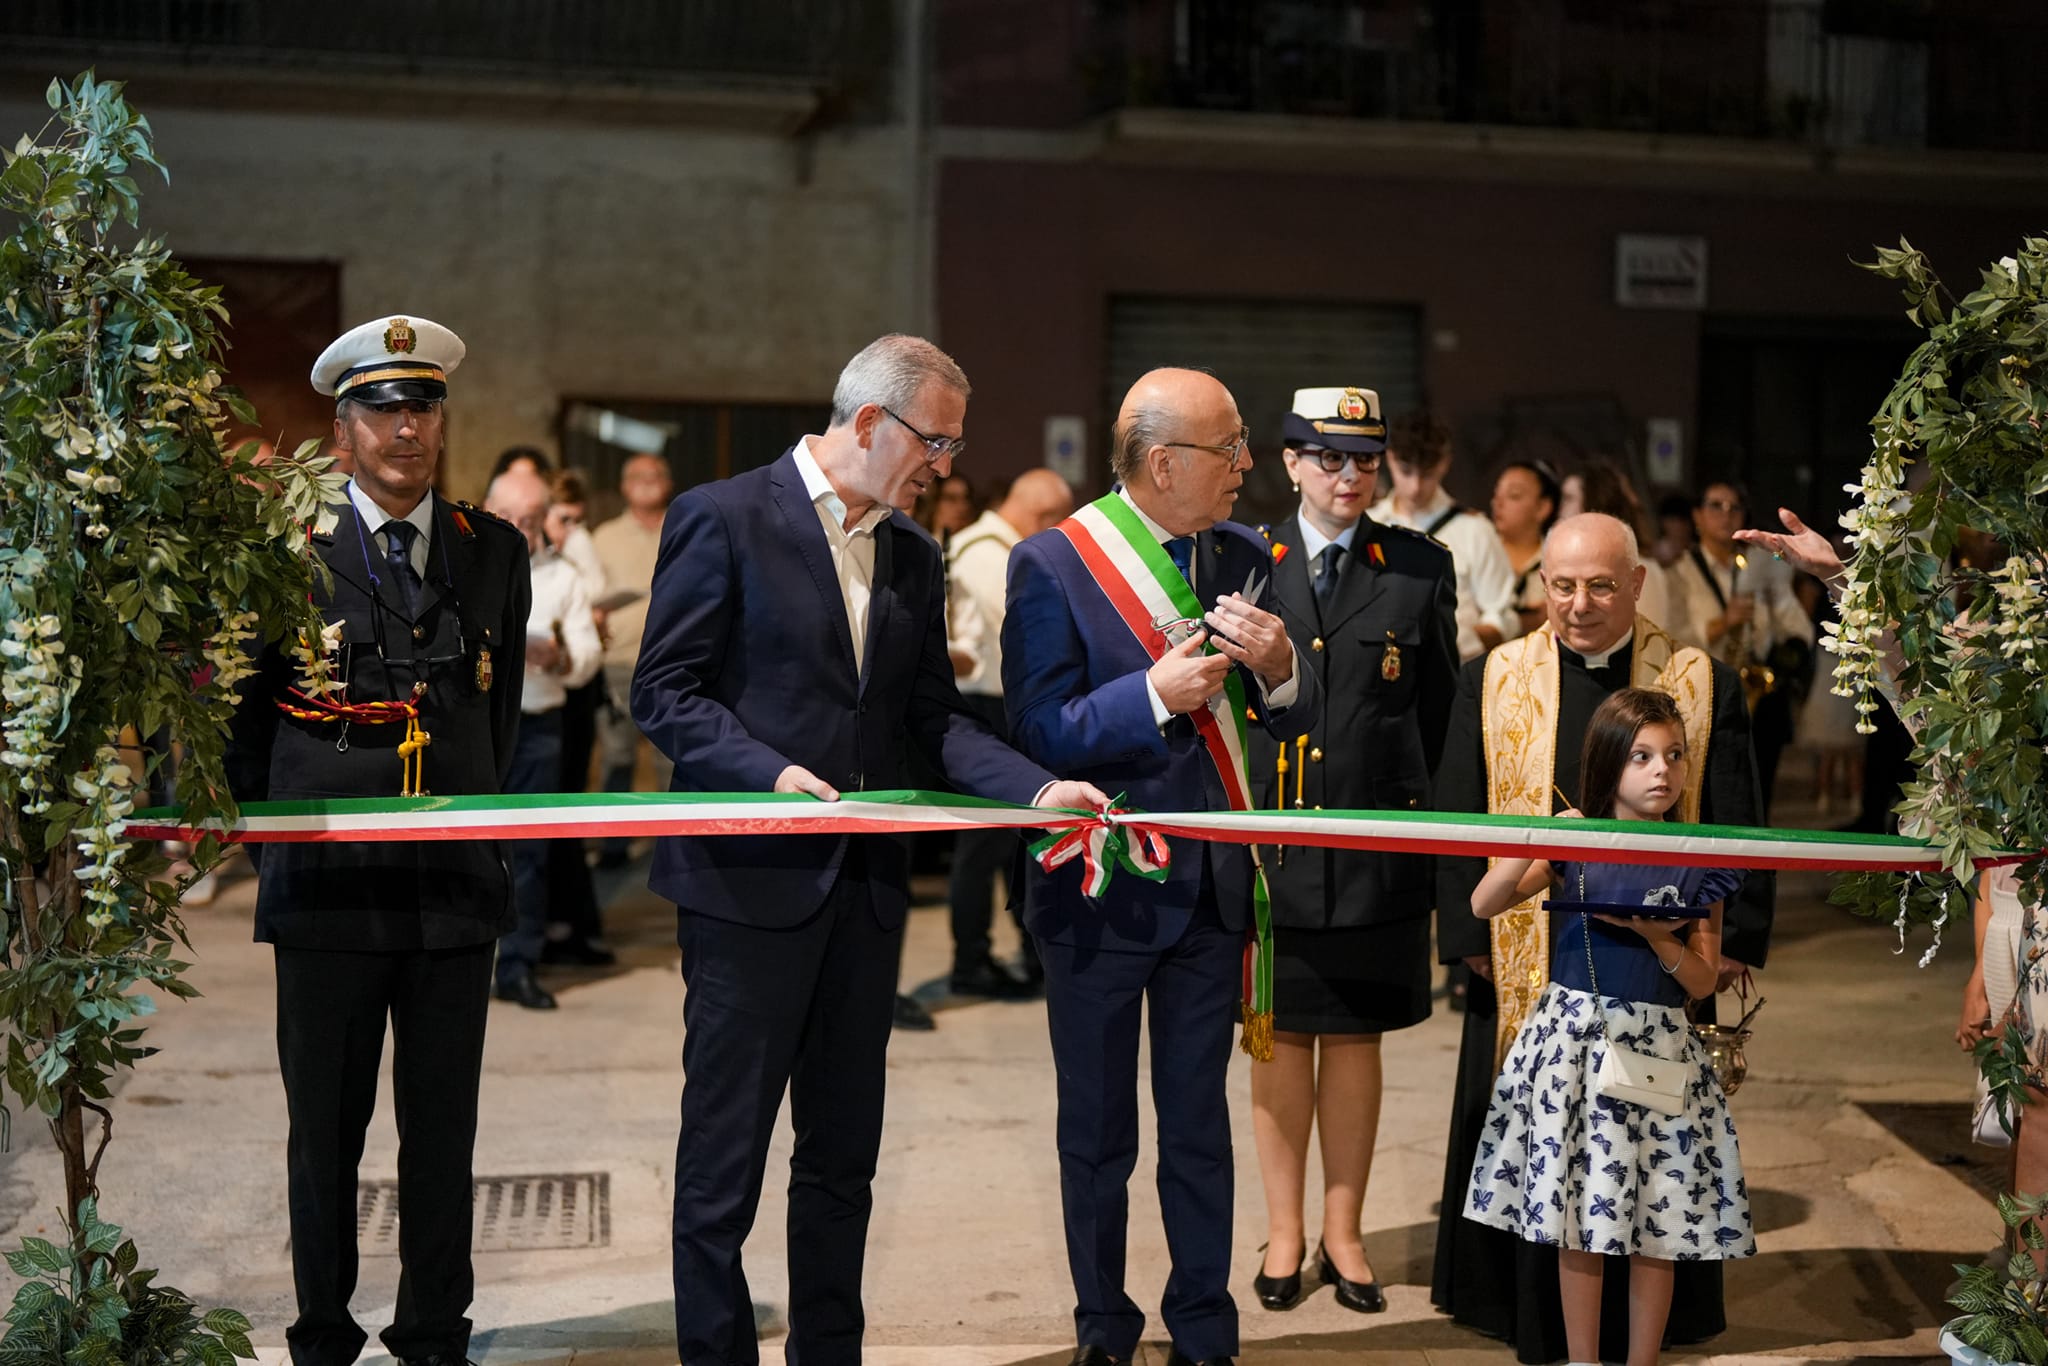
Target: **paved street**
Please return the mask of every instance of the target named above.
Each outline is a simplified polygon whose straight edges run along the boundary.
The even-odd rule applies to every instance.
[[[1735,1102],[1763,1252],[1728,1272],[1729,1331],[1710,1347],[1719,1359],[1932,1358],[1951,1261],[1978,1259],[1995,1241],[1996,1216],[1974,1176],[1963,1135],[1970,1073],[1949,1038],[1969,954],[1967,927],[1957,927],[1931,968],[1893,954],[1893,935],[1823,904],[1823,878],[1788,877],[1749,1080]],[[558,1176],[542,1229],[529,1228],[539,1188],[506,1185],[485,1245],[520,1247],[542,1233],[583,1246],[479,1253],[475,1355],[488,1366],[531,1360],[673,1362],[667,1231],[678,1092],[681,992],[668,908],[645,893],[637,868],[615,880],[609,922],[623,961],[612,971],[551,973],[562,1009],[549,1014],[493,1005],[476,1167],[479,1178]],[[1053,1086],[1042,1005],[984,1003],[941,1009],[936,1033],[896,1036],[891,1047],[889,1113],[868,1262],[869,1359],[879,1363],[1063,1361],[1072,1341],[1053,1148]],[[103,1173],[103,1212],[139,1238],[146,1262],[205,1304],[231,1304],[251,1314],[267,1362],[279,1359],[292,1303],[285,1203],[283,1096],[275,1073],[270,952],[249,942],[254,884],[242,878],[189,918],[203,1000],[168,1005],[149,1036],[161,1049],[116,1097],[116,1137]],[[1455,1328],[1428,1307],[1427,1282],[1458,1018],[1442,1010],[1426,1025],[1388,1038],[1386,1115],[1367,1208],[1367,1247],[1392,1304],[1385,1316],[1354,1316],[1322,1292],[1288,1315],[1263,1313],[1249,1293],[1263,1227],[1243,1058],[1231,1073],[1238,1160],[1236,1270],[1248,1362],[1511,1360],[1498,1345]],[[41,1124],[16,1116],[16,1151],[0,1160],[0,1221],[7,1241],[54,1226],[62,1182]],[[779,1361],[786,1131],[748,1255],[770,1362]],[[1132,1184],[1131,1284],[1140,1305],[1156,1307],[1167,1269],[1147,1159]],[[944,972],[950,950],[943,908],[928,903],[913,915],[904,978],[927,983]],[[366,1255],[356,1311],[375,1339],[395,1296],[396,1257]],[[364,1178],[389,1180],[396,1172],[388,1096],[370,1135]]]

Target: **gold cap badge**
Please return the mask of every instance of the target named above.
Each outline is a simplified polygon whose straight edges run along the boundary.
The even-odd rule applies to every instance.
[[[1366,400],[1356,387],[1346,388],[1338,403],[1337,416],[1349,420],[1362,419],[1368,415],[1369,410]]]
[[[384,333],[384,344],[387,352],[393,354],[411,353],[416,347],[417,337],[408,320],[402,316],[391,319]]]

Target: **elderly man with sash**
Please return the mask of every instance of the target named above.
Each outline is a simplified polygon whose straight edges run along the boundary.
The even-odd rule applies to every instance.
[[[1114,432],[1113,470],[1120,487],[1012,552],[1002,642],[1004,688],[1014,742],[1027,756],[1115,793],[1132,809],[1247,810],[1246,719],[1249,705],[1277,737],[1305,734],[1320,710],[1317,678],[1296,656],[1281,620],[1259,606],[1271,565],[1265,545],[1251,529],[1226,520],[1250,462],[1246,432],[1231,394],[1212,375],[1164,369],[1143,376],[1123,401]],[[1138,1151],[1137,1061],[1141,1012],[1150,1019],[1161,1211],[1173,1266],[1161,1306],[1175,1365],[1227,1361],[1238,1351],[1238,1318],[1228,1286],[1234,1181],[1225,1080],[1242,987],[1247,1050],[1271,1054],[1270,933],[1263,883],[1249,845],[1176,840],[1163,879],[1120,874],[1097,898],[1085,894],[1080,862],[1030,877],[1025,920],[1041,952],[1058,1082],[1057,1138],[1068,1255],[1077,1298],[1075,1366],[1129,1362],[1145,1319],[1124,1288],[1127,1188]]]
[[[1584,514],[1555,524],[1542,551],[1548,622],[1537,630],[1467,664],[1461,674],[1433,794],[1438,810],[1546,816],[1577,800],[1581,746],[1590,715],[1609,693],[1628,686],[1654,688],[1674,697],[1685,723],[1691,762],[1678,816],[1687,823],[1755,824],[1761,807],[1747,711],[1737,672],[1696,647],[1683,646],[1635,609],[1645,576],[1634,535],[1623,522],[1601,514]],[[1486,923],[1471,915],[1469,898],[1487,864],[1477,859],[1438,860],[1439,955],[1473,968],[1454,1100],[1432,1289],[1432,1301],[1462,1323],[1512,1341],[1522,1362],[1546,1362],[1566,1356],[1555,1250],[1464,1219],[1461,1214],[1490,1093],[1503,1055],[1548,980],[1549,918],[1535,898]],[[1774,895],[1774,875],[1755,871],[1725,908],[1723,987],[1746,965],[1764,963]],[[1701,1341],[1725,1328],[1719,1262],[1679,1263],[1667,1333],[1673,1342]],[[1602,1359],[1627,1356],[1627,1274],[1609,1274],[1602,1326]]]

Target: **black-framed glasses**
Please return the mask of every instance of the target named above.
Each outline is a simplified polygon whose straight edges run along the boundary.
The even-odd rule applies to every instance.
[[[1228,444],[1210,444],[1186,442],[1166,442],[1161,444],[1168,448],[1181,448],[1201,450],[1222,456],[1229,462],[1229,467],[1234,471],[1242,463],[1249,464],[1249,426],[1241,426],[1234,440]]]
[[[957,462],[963,457],[966,446],[965,439],[929,435],[923,432],[884,405],[878,405],[885,414],[907,429],[924,444],[924,458],[927,464],[934,465],[940,460],[949,457]]]
[[[1380,453],[1360,453],[1346,452],[1317,447],[1303,447],[1296,450],[1296,458],[1314,463],[1326,473],[1333,475],[1339,474],[1347,464],[1354,465],[1360,475],[1377,474],[1383,457]]]

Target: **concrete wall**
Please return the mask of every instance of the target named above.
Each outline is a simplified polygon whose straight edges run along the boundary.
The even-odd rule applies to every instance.
[[[183,256],[339,263],[343,326],[391,312],[433,317],[465,337],[470,355],[452,385],[449,490],[470,497],[499,449],[520,442],[552,448],[555,419],[564,396],[728,400],[816,400],[827,396],[843,360],[877,334],[905,325],[906,272],[925,268],[906,238],[904,141],[890,128],[832,131],[802,138],[679,127],[577,122],[511,106],[501,118],[423,117],[396,106],[376,115],[201,110],[154,102],[147,82],[131,84],[127,95],[151,120],[171,183],[144,178],[144,223]],[[0,127],[10,143],[46,119],[42,105],[0,102]]]

